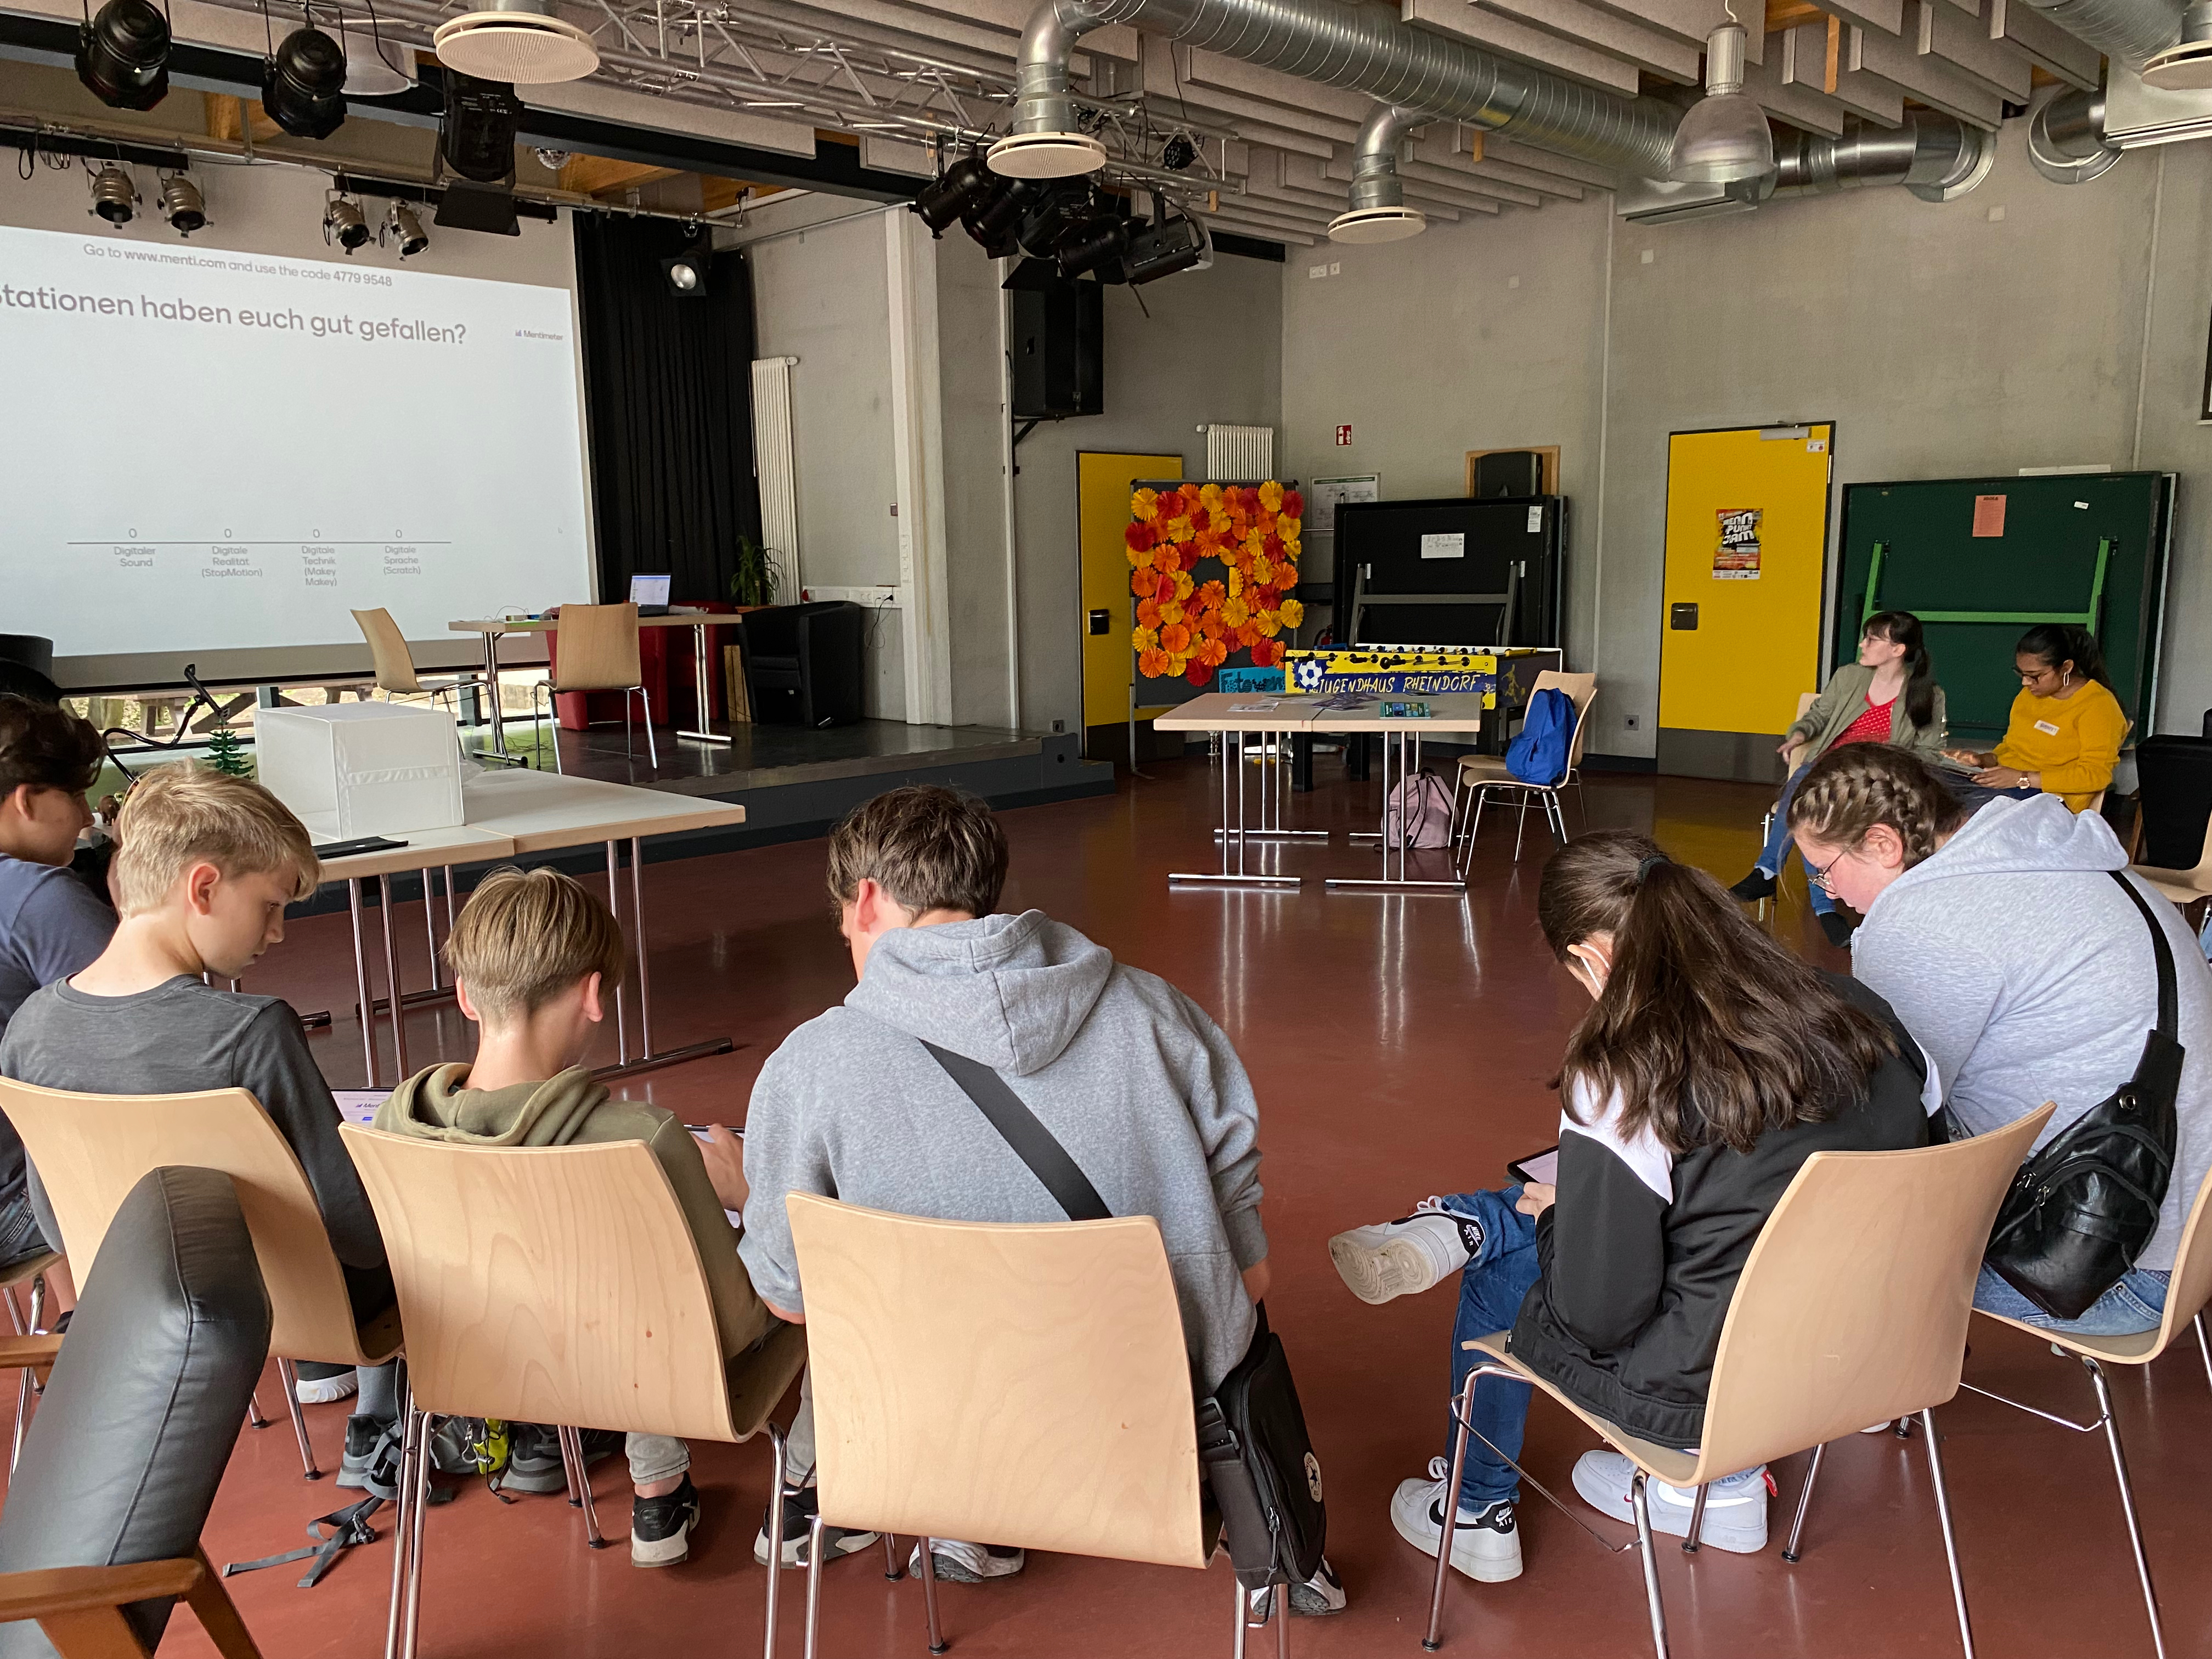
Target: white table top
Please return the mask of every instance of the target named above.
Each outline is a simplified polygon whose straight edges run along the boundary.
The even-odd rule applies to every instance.
[[[320,860],[317,880],[331,882],[511,857],[518,849],[512,838],[499,831],[467,823],[446,828],[399,832],[391,838],[407,843],[400,848]],[[350,837],[341,837],[334,817],[317,815],[302,820],[314,842],[327,843]]]
[[[1193,699],[1154,719],[1155,728],[1163,731],[1283,731],[1332,733],[1387,731],[1466,733],[1480,731],[1483,725],[1482,693],[1459,693],[1393,696],[1389,700],[1425,702],[1433,712],[1426,718],[1384,719],[1378,712],[1382,697],[1373,697],[1366,708],[1347,710],[1322,708],[1320,696],[1260,693],[1209,693]],[[1273,703],[1272,709],[1255,708],[1262,703]]]
[[[527,618],[456,620],[445,624],[450,631],[489,634],[516,632],[558,632],[558,617]],[[689,612],[638,617],[637,623],[640,628],[738,624],[742,612],[735,611]]]
[[[514,769],[485,773],[464,783],[464,806],[471,827],[510,838],[514,853],[525,854],[598,842],[743,823],[746,810],[738,804],[529,769]]]

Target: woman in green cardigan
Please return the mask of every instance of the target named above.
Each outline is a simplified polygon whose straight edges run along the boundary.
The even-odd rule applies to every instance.
[[[1730,890],[1739,899],[1752,902],[1771,896],[1792,844],[1786,824],[1790,800],[1808,767],[1832,747],[1856,742],[1883,742],[1911,750],[1932,764],[1940,758],[1946,736],[1945,696],[1936,684],[1919,619],[1908,611],[1886,611],[1869,618],[1862,634],[1857,661],[1838,668],[1812,705],[1785,734],[1778,752],[1787,757],[1794,745],[1803,744],[1778,802],[1756,868]],[[1841,945],[1852,929],[1820,881],[1808,881],[1813,907],[1831,944]]]

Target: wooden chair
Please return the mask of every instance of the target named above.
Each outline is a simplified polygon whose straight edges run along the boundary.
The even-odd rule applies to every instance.
[[[203,1551],[189,1558],[108,1566],[52,1568],[0,1575],[0,1624],[34,1620],[62,1659],[151,1659],[151,1654],[120,1610],[124,1605],[154,1598],[182,1597],[192,1607],[213,1647],[223,1659],[261,1659],[258,1649]]]
[[[1702,1446],[1696,1453],[1657,1446],[1578,1407],[1508,1352],[1503,1331],[1462,1345],[1482,1354],[1461,1396],[1447,1492],[1461,1488],[1474,1386],[1484,1376],[1527,1382],[1553,1396],[1636,1466],[1631,1492],[1655,1648],[1661,1659],[1669,1651],[1644,1486],[1650,1479],[1698,1490],[1685,1550],[1695,1549],[1707,1482],[1809,1448],[1816,1449],[1805,1493],[1818,1469],[1818,1449],[1870,1423],[1920,1414],[1964,1651],[1972,1659],[1973,1647],[1932,1409],[1958,1392],[1974,1282],[2000,1200],[2052,1108],[2048,1104],[2015,1124],[1967,1141],[1893,1152],[1817,1152],[1805,1161],[1763,1228],[1734,1291],[1712,1370]],[[1440,1549],[1425,1649],[1438,1647],[1449,1550]]]
[[[1203,1504],[1189,1367],[1177,1302],[1156,1220],[1147,1216],[1079,1223],[988,1224],[908,1218],[796,1193],[786,1199],[806,1304],[817,1449],[818,1511],[810,1552],[806,1653],[815,1653],[823,1525],[919,1535],[930,1651],[944,1651],[929,1540],[939,1536],[1201,1569],[1212,1557],[1219,1526]],[[1245,1652],[1246,1597],[1239,1589],[1234,1652]],[[1270,1597],[1272,1617],[1287,1620],[1287,1596]]]
[[[1552,688],[1565,692],[1575,707],[1575,722],[1565,772],[1554,784],[1530,784],[1510,775],[1501,755],[1473,754],[1461,757],[1454,792],[1452,821],[1455,826],[1461,819],[1462,796],[1471,809],[1461,844],[1458,873],[1464,878],[1487,793],[1493,788],[1516,792],[1522,796],[1514,857],[1519,858],[1527,805],[1532,799],[1542,800],[1548,822],[1562,844],[1569,838],[1559,793],[1571,785],[1577,789],[1578,805],[1583,801],[1579,767],[1583,754],[1588,716],[1597,690],[1595,673],[1570,673],[1547,670],[1540,672],[1531,688],[1532,695]],[[1587,828],[1586,806],[1582,813]]]
[[[361,1366],[378,1366],[396,1357],[403,1340],[398,1310],[389,1308],[364,1325],[356,1324],[342,1268],[331,1248],[320,1212],[296,1154],[249,1091],[235,1089],[169,1095],[108,1096],[49,1090],[0,1078],[0,1103],[38,1170],[73,1262],[92,1264],[118,1206],[149,1170],[173,1165],[213,1169],[230,1176],[237,1188],[273,1309],[271,1344],[307,1480],[320,1478],[297,1392],[296,1362],[304,1359]]]
[[[409,1334],[399,1514],[386,1652],[414,1657],[418,1627],[429,1417],[468,1416],[595,1427],[737,1443],[766,1433],[776,1469],[769,1509],[769,1562],[781,1559],[783,1437],[769,1416],[806,1364],[806,1329],[781,1325],[756,1348],[726,1357],[698,1249],[665,1173],[642,1141],[529,1149],[480,1149],[392,1135],[348,1125],[340,1129],[380,1220]],[[598,1525],[574,1428],[562,1429],[564,1455],[593,1541]],[[767,1653],[774,1659],[779,1571],[772,1565],[768,1576]]]
[[[658,765],[650,694],[643,682],[636,605],[629,603],[616,605],[563,605],[558,612],[557,670],[532,685],[532,713],[536,717],[540,693],[544,692],[550,710],[552,697],[562,693],[616,690],[623,693],[626,754],[634,754],[629,696],[635,696],[643,706],[649,757],[655,769]],[[557,771],[562,769],[556,730],[552,740]]]
[[[2212,1206],[2212,1176],[2209,1176],[2197,1195],[2185,1222],[2160,1323],[2154,1329],[2120,1335],[2091,1336],[2052,1329],[1978,1310],[1982,1316],[2022,1331],[2078,1358],[2087,1371],[2098,1404],[2098,1417],[2088,1424],[2075,1423],[1986,1390],[1966,1385],[1971,1391],[2085,1434],[2102,1429],[2107,1443],[2156,1652],[2162,1659],[2166,1650],[2155,1593],[2104,1366],[2110,1364],[2146,1366],[2162,1354],[2186,1326],[2193,1328],[2209,1380],[2212,1382],[2212,1346],[2209,1344],[2202,1310],[2212,1297],[2212,1226],[2207,1224],[2207,1209]]]
[[[387,609],[379,608],[351,611],[372,652],[375,685],[393,700],[425,696],[434,703],[450,697],[449,711],[454,717],[459,744],[459,693],[471,689],[495,698],[499,689],[482,674],[455,673],[426,681],[420,678],[404,635]],[[466,757],[505,763],[521,763],[513,757],[489,755]]]

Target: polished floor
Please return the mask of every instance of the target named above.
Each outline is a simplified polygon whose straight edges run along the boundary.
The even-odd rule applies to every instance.
[[[1545,953],[1532,923],[1540,828],[1516,866],[1510,824],[1487,823],[1465,897],[1170,890],[1164,872],[1211,864],[1213,775],[1195,758],[1154,766],[1114,796],[1008,812],[1015,857],[1006,908],[1042,907],[1187,989],[1221,1022],[1245,1056],[1261,1103],[1274,1324],[1287,1342],[1328,1482],[1331,1556],[1350,1589],[1351,1611],[1291,1629],[1296,1656],[1418,1656],[1431,1565],[1390,1528],[1389,1492],[1443,1448],[1450,1287],[1369,1309],[1342,1287],[1324,1249],[1335,1231],[1401,1212],[1425,1194],[1504,1182],[1505,1160],[1555,1139],[1552,1066],[1585,999]],[[757,1653],[764,1577],[750,1553],[769,1486],[763,1447],[697,1449],[708,1515],[690,1564],[659,1572],[632,1569],[622,1547],[587,1553],[574,1511],[556,1497],[500,1504],[477,1482],[428,1516],[425,1656]],[[1778,1465],[1777,1540],[1756,1558],[1661,1548],[1675,1653],[1690,1659],[1765,1656],[1948,1656],[1959,1650],[1921,1445],[1856,1435],[1831,1449],[1801,1565],[1781,1561],[1778,1538],[1806,1459]],[[1940,1415],[1980,1652],[2008,1659],[2147,1656],[2150,1649],[2101,1436],[2073,1433],[1965,1395]],[[743,1121],[749,1084],[782,1035],[845,992],[850,970],[821,896],[818,842],[655,865],[647,870],[657,1030],[665,1042],[728,1033],[736,1052],[637,1080],[631,1090],[697,1118]],[[1229,1575],[1040,1556],[1019,1580],[943,1592],[952,1653],[975,1656],[1212,1656],[1229,1650]],[[1527,1573],[1505,1586],[1452,1579],[1444,1652],[1550,1658],[1650,1651],[1639,1576],[1624,1527],[1550,1510],[1531,1494],[1522,1510]],[[2174,1655],[2212,1652],[2212,1575],[2202,1553],[2212,1479],[2212,1393],[2193,1344],[2114,1382]],[[391,1556],[386,1540],[355,1551],[312,1591],[277,1569],[231,1582],[265,1653],[368,1659],[380,1650]],[[1588,821],[1651,828],[1674,854],[1734,879],[1754,852],[1760,791],[1687,781],[1594,777]],[[217,1563],[289,1549],[341,1494],[303,1483],[283,1422],[242,1437],[206,1534]],[[923,1655],[920,1585],[885,1583],[879,1552],[837,1562],[825,1576],[825,1657]],[[2086,1421],[2093,1405],[2082,1369],[2023,1339],[1978,1327],[1967,1376]],[[332,916],[302,921],[247,981],[307,1007],[351,1006],[345,920]],[[1328,763],[1292,815],[1343,830],[1372,822],[1378,784],[1350,785]],[[1537,1403],[1527,1461],[1557,1491],[1590,1437],[1563,1413]],[[1376,858],[1338,839],[1267,854],[1307,876],[1367,873]],[[415,1060],[466,1052],[456,1014],[423,1010],[411,1018]],[[334,1084],[359,1079],[358,1034],[344,1018],[314,1042]],[[1796,890],[1774,922],[1809,957],[1836,967]],[[627,1480],[612,1463],[597,1474],[603,1516],[622,1528]],[[343,1407],[309,1410],[325,1460],[336,1462]],[[799,1575],[786,1575],[784,1654],[799,1653]],[[189,1616],[178,1615],[165,1654],[208,1651]]]

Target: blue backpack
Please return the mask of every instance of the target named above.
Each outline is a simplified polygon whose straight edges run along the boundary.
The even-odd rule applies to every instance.
[[[1530,784],[1555,787],[1565,779],[1577,716],[1572,701],[1566,693],[1553,687],[1536,691],[1527,709],[1522,731],[1510,744],[1504,758],[1507,769],[1515,778]]]

